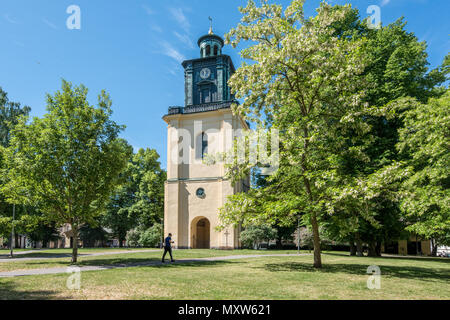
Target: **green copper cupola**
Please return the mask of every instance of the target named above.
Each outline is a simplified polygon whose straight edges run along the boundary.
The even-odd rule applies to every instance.
[[[222,53],[222,49],[224,45],[224,41],[220,36],[216,35],[212,32],[211,28],[210,31],[207,35],[205,35],[199,38],[198,43],[199,48],[200,46],[200,54],[201,58],[205,58],[215,56],[221,55]]]
[[[208,34],[203,36],[199,38],[198,43],[199,48],[200,46],[200,58],[204,58],[222,55],[222,49],[224,45],[224,40],[220,36],[213,34],[212,23],[212,19],[213,18],[209,17],[210,23],[210,28]]]
[[[235,100],[228,85],[228,81],[235,71],[231,58],[223,53],[224,42],[223,38],[213,33],[212,26],[211,26],[208,34],[201,36],[198,41],[200,49],[200,58],[183,61],[182,65],[185,70],[185,107],[192,107],[196,110],[200,110],[195,106],[202,106],[209,105],[208,108],[228,107]]]

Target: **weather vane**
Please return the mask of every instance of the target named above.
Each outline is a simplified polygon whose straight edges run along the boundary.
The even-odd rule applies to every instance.
[[[213,34],[212,26],[213,18],[212,20],[211,16],[209,16],[210,23],[210,27],[209,34]]]

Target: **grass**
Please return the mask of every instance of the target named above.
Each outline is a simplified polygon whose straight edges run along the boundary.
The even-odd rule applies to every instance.
[[[38,269],[57,267],[65,267],[69,265],[70,261],[70,254],[68,249],[54,249],[59,251],[47,250],[44,252],[26,254],[15,256],[19,259],[15,261],[0,260],[0,272],[5,272],[17,270]],[[156,252],[140,252],[138,248],[136,252],[124,254],[115,254],[99,256],[79,256],[77,265],[81,266],[98,265],[109,265],[129,263],[139,263],[151,261],[157,261],[161,260],[162,250],[154,249]],[[235,255],[262,254],[279,254],[281,251],[273,250],[262,250],[258,251],[252,250],[231,250],[227,251],[219,250],[208,250],[195,249],[191,250],[173,250],[174,259],[193,258],[202,258]],[[82,249],[79,254],[94,253],[93,251],[87,249]],[[296,250],[286,250],[281,253],[297,254]],[[108,252],[108,249],[103,249],[96,252]],[[117,249],[109,249],[109,252],[117,252]],[[23,258],[36,258],[32,260],[26,260]],[[169,255],[166,255],[166,259],[170,259]],[[52,258],[42,259],[47,256]]]
[[[14,249],[14,253],[20,253],[16,258],[25,257],[29,257],[48,254],[71,254],[73,250],[69,248],[57,249],[25,249],[19,248],[21,249]],[[138,248],[79,248],[78,251],[80,253],[95,253],[99,252],[118,251],[139,251],[144,249]],[[10,249],[0,249],[0,258],[2,257],[9,256],[10,253]],[[22,252],[32,252],[30,253],[22,254]]]
[[[367,257],[351,257],[344,253],[325,253],[323,257],[323,270],[315,270],[312,266],[312,256],[265,257],[211,262],[171,264],[87,272],[82,272],[82,284],[80,290],[70,290],[66,288],[67,274],[31,276],[12,278],[0,278],[0,299],[450,299],[450,259],[398,257],[371,258]],[[81,264],[93,264],[117,262],[134,262],[144,259],[159,259],[159,253],[134,253],[114,257],[108,256],[84,258]],[[240,254],[248,254],[244,250],[228,251],[204,250],[180,250],[175,253],[177,258]],[[368,277],[366,270],[369,265],[378,265],[381,270],[381,290],[369,290],[366,285]],[[269,250],[259,253],[271,253]]]

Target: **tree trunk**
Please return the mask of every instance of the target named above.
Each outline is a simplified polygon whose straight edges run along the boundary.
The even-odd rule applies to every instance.
[[[438,246],[435,240],[433,239],[431,239],[431,243],[432,249],[431,256],[435,256],[433,257],[437,256],[437,250]]]
[[[369,241],[368,252],[368,256],[372,257],[376,257],[377,256],[376,251],[376,243],[375,241],[371,241],[370,243]]]
[[[78,247],[78,234],[79,232],[78,227],[74,227],[72,224],[73,239],[72,254],[72,258],[71,263],[73,264],[77,263]]]
[[[377,243],[376,241],[376,248],[375,246],[376,251],[376,255],[380,257],[381,257],[381,248],[382,244],[379,240]]]
[[[124,239],[123,237],[119,237],[119,248],[122,248],[123,247],[123,243]]]
[[[361,241],[359,233],[357,233],[355,234],[356,246],[356,251],[357,249],[356,255],[360,257],[363,256],[363,250],[362,241]]]
[[[280,238],[276,240],[276,248],[280,250],[283,248],[282,245],[282,239]]]
[[[353,240],[351,240],[350,243],[350,256],[356,256],[356,248],[355,244]]]
[[[311,221],[312,227],[313,236],[314,250],[314,267],[317,268],[321,268],[322,266],[321,257],[320,238],[319,234],[319,230],[316,213],[312,213]]]

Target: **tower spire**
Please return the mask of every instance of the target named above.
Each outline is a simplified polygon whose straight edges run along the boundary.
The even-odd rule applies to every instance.
[[[212,35],[213,33],[212,24],[213,18],[212,20],[211,16],[209,16],[210,24],[210,28],[208,34]]]

